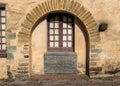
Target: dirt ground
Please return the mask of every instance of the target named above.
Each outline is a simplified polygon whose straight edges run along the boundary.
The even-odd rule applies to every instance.
[[[78,78],[76,79],[34,79],[21,81],[19,80],[8,81],[4,80],[0,80],[0,86],[120,86],[120,77],[109,77],[105,78],[91,78],[85,79],[87,78],[83,79]]]

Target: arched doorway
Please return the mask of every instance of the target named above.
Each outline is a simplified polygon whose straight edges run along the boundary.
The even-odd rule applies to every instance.
[[[90,64],[86,64],[88,59],[87,55],[89,55],[89,41],[88,34],[85,27],[84,26],[81,21],[79,21],[77,17],[70,14],[62,11],[60,12],[54,11],[56,12],[51,13],[47,15],[43,18],[32,32],[31,35],[31,53],[31,68],[32,74],[52,74],[69,73],[82,74],[86,74],[87,72],[87,70],[86,70],[89,65]]]
[[[39,23],[39,21],[42,21],[40,20],[44,18],[44,17],[50,13],[55,11],[60,12],[62,11],[65,12],[72,14],[72,15],[77,17],[80,22],[81,20],[81,23],[88,34],[89,41],[86,43],[90,44],[90,48],[91,47],[91,43],[98,40],[99,38],[99,34],[97,29],[97,25],[94,19],[89,11],[85,10],[85,8],[79,3],[73,0],[72,1],[70,0],[50,0],[48,1],[43,2],[32,10],[31,13],[28,13],[25,20],[24,21],[22,25],[23,25],[23,29],[22,27],[21,29],[18,35],[19,35],[18,40],[21,45],[23,48],[24,50],[24,45],[29,44],[28,46],[32,45],[30,43],[30,41],[31,33]],[[88,70],[86,73],[88,76],[89,74],[89,52],[91,51],[88,51],[88,53],[86,57],[86,70]],[[29,53],[30,61],[30,68],[31,66],[31,62],[32,62],[31,58],[32,58],[30,54]],[[23,32],[24,34],[24,39],[20,37],[22,35],[23,38]],[[22,40],[27,40],[25,41],[20,41]],[[88,47],[89,49],[87,50],[92,50]],[[28,51],[30,51],[29,48]]]

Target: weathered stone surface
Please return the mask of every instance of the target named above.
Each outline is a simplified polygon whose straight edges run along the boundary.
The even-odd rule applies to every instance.
[[[91,54],[91,57],[98,57],[98,53],[94,54]]]
[[[29,43],[29,39],[27,39],[21,38],[23,39],[19,39],[18,42],[21,43]]]
[[[19,73],[15,75],[16,78],[23,79],[28,79],[29,78],[29,74],[27,74],[21,73],[23,74],[20,73],[19,75]]]
[[[10,60],[14,60],[14,56],[13,53],[7,53],[7,59]]]
[[[100,49],[91,49],[91,53],[95,53],[98,54],[104,50]]]
[[[18,70],[20,70],[24,71],[28,70],[28,67],[19,67]]]
[[[62,10],[71,14],[72,14],[83,22],[87,28],[90,38],[90,49],[90,56],[93,57],[94,57],[91,53],[95,53],[97,54],[101,53],[101,54],[97,56],[101,56],[105,59],[106,57],[111,59],[111,61],[115,61],[113,60],[114,58],[116,62],[120,62],[120,58],[119,60],[120,54],[120,36],[119,38],[120,32],[120,23],[119,25],[120,19],[120,5],[119,7],[120,1],[118,0],[111,0],[113,1],[107,0],[23,0],[0,0],[0,3],[5,3],[6,5],[6,16],[7,20],[6,25],[7,44],[11,44],[11,39],[15,39],[18,43],[24,43],[20,45],[23,46],[25,44],[30,42],[30,37],[28,38],[24,36],[17,36],[21,33],[18,32],[22,32],[26,34],[31,34],[31,30],[34,29],[33,27],[36,22],[38,22],[39,18],[43,18],[44,14],[51,13],[49,12],[57,11],[57,9],[60,13]],[[107,32],[106,30],[105,32],[98,34],[96,34],[98,27],[96,27],[96,23],[97,21],[97,25],[104,22],[108,24]],[[19,58],[17,59],[24,57],[21,53],[20,51],[22,51],[23,47],[18,49],[18,52],[14,52],[15,57],[14,55],[13,57],[13,53],[8,53],[8,59],[14,59],[14,57]],[[94,45],[94,47],[91,47],[91,42],[96,42],[96,41],[100,43]],[[1,64],[2,66],[0,67],[1,69],[0,73],[4,76],[3,74],[4,70],[2,70],[3,65]],[[8,48],[10,52],[14,51],[14,49]],[[23,25],[28,27],[24,27],[20,24],[25,24]],[[104,63],[104,59],[101,63],[102,64]],[[0,60],[0,62],[4,62],[3,60]],[[90,34],[94,33],[95,31],[95,34],[91,35]],[[26,48],[25,48],[25,50],[30,50]],[[36,65],[33,65],[33,67],[36,67]],[[100,36],[102,38],[99,38],[99,34]],[[42,50],[45,52],[46,52],[46,50]],[[82,44],[81,42],[78,44]],[[40,64],[38,67],[41,66]],[[88,11],[89,9],[90,13]],[[43,25],[44,26],[48,24]],[[42,37],[45,38],[45,37],[46,36]],[[16,47],[18,46],[17,44]],[[31,46],[30,44],[29,47]],[[32,45],[35,46],[37,45]],[[42,46],[41,49],[43,48]],[[95,48],[97,49],[92,49]],[[103,53],[100,52],[102,51]],[[106,61],[108,60],[107,58]]]
[[[7,33],[7,39],[15,39],[16,37],[16,33]]]
[[[28,63],[19,63],[19,66],[28,66],[30,64]]]
[[[7,62],[6,64],[7,59],[5,58],[0,58],[0,79],[6,79],[7,77]]]
[[[45,70],[44,68],[45,73],[49,74],[50,73],[54,73],[52,74],[57,73],[76,73],[77,71],[76,72],[77,66],[76,61],[77,63],[77,57],[75,53],[46,53],[44,57],[44,64],[45,68],[44,66]]]
[[[99,61],[100,58],[98,57],[92,57],[91,55],[90,60],[91,61]]]
[[[7,46],[7,52],[10,53],[15,52],[17,50],[16,46]]]
[[[30,72],[25,70],[23,71],[24,70],[20,70],[16,72],[19,73],[28,73]]]
[[[0,58],[7,58],[7,53],[0,53]]]
[[[97,66],[97,62],[93,61],[95,62],[90,62],[90,66]]]
[[[23,54],[29,54],[29,51],[27,50],[25,50],[20,52]]]

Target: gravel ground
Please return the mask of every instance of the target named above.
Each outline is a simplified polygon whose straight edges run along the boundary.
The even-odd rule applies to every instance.
[[[37,79],[39,80],[30,80],[22,81],[16,80],[9,82],[11,81],[1,80],[0,81],[0,86],[120,86],[120,77],[108,77],[106,78],[98,78],[84,79],[57,79],[59,80],[54,79],[48,80],[50,79],[43,80]]]

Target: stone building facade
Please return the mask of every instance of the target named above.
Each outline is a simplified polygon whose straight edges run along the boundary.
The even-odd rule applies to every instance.
[[[93,73],[99,73],[97,74],[106,73],[120,72],[120,36],[119,38],[120,30],[120,24],[119,26],[120,18],[120,5],[119,7],[120,1],[118,0],[114,0],[110,2],[107,0],[101,0],[103,1],[97,0],[11,0],[0,0],[0,32],[1,30],[0,37],[0,69],[1,67],[0,74],[0,79],[6,78],[12,76],[15,78],[20,78],[29,77],[33,75],[56,74],[61,74],[65,73],[69,74],[73,73],[78,74],[87,74],[88,76]]]

